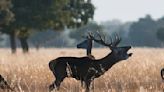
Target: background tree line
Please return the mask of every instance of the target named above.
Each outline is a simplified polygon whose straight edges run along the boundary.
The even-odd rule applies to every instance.
[[[25,53],[29,51],[29,45],[27,41],[32,34],[42,31],[52,30],[53,31],[60,31],[65,29],[66,28],[70,29],[71,28],[77,28],[81,26],[86,25],[89,21],[93,19],[94,11],[94,7],[90,0],[31,0],[1,0],[0,3],[0,32],[8,35],[10,39],[10,41],[12,53],[16,52],[17,43],[16,39],[18,39],[22,48]],[[44,37],[42,40],[44,41]]]
[[[159,20],[154,20],[150,15],[146,15],[146,16],[135,21],[123,23],[118,20],[106,21],[101,23],[97,23],[93,21],[94,11],[95,10],[94,6],[91,2],[91,0],[46,0],[48,1],[42,0],[35,0],[31,1],[27,0],[1,0],[0,3],[0,47],[7,47],[11,46],[12,53],[16,53],[16,47],[22,47],[24,52],[28,52],[28,47],[37,47],[35,48],[44,47],[75,47],[80,41],[84,40],[83,36],[84,36],[90,31],[95,32],[99,30],[106,36],[108,41],[109,36],[114,33],[118,33],[122,37],[122,41],[121,45],[129,45],[143,47],[143,46],[150,47],[163,47],[164,39],[164,17],[157,19]],[[100,47],[96,43],[95,47]],[[7,34],[6,35],[1,34]]]
[[[29,40],[31,44],[32,47],[34,43],[35,42],[39,42],[34,38],[39,37],[40,34],[43,34],[43,35],[41,36],[45,38],[45,42],[44,43],[40,37],[40,42],[43,47],[76,47],[76,44],[80,42],[85,39],[85,38],[82,37],[88,34],[87,33],[90,31],[95,32],[98,30],[100,30],[103,34],[107,36],[106,39],[106,40],[111,39],[108,37],[113,35],[111,34],[117,33],[121,36],[122,40],[121,44],[119,45],[131,45],[135,47],[164,47],[164,17],[157,19],[159,20],[154,20],[150,15],[146,15],[145,17],[138,19],[138,21],[135,21],[123,23],[118,20],[109,21],[103,22],[100,24],[97,23],[93,21],[88,23],[88,24],[78,28],[79,29],[65,29],[65,31],[56,32],[49,30],[46,32],[41,33],[38,33],[34,34]],[[95,47],[99,47],[99,45],[95,44]],[[47,35],[44,35],[44,34],[44,33],[48,34]],[[54,36],[55,34],[59,34],[55,36]]]

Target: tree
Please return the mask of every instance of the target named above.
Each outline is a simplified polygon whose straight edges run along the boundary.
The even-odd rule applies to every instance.
[[[47,0],[12,0],[13,7],[12,10],[15,15],[15,21],[11,23],[8,27],[9,28],[13,31],[12,32],[16,33],[20,41],[24,52],[28,52],[28,45],[27,40],[32,32],[31,30],[45,30],[49,29],[58,30],[62,30],[66,27],[70,28],[74,28],[79,27],[86,24],[89,20],[93,18],[94,12],[94,6],[92,5],[90,0]]]
[[[70,25],[68,25],[72,27],[73,26],[80,27],[82,25],[87,24],[89,20],[93,18],[94,13],[94,9],[95,9],[91,2],[91,0],[70,0],[70,1],[67,7],[71,12],[72,19]]]
[[[13,14],[10,9],[11,7],[11,1],[9,0],[0,0],[0,27],[1,29],[4,25],[8,25],[12,20],[13,22]]]
[[[155,40],[156,36],[157,25],[156,21],[153,20],[150,15],[148,15],[144,18],[142,18],[138,21],[133,23],[130,28],[129,34],[129,38],[132,45],[137,46],[158,46],[158,42],[156,38]]]
[[[157,37],[160,41],[164,42],[164,28],[159,28],[157,31]]]
[[[0,32],[4,33],[9,34],[10,38],[11,47],[12,51],[12,53],[15,53],[16,51],[15,34],[15,33],[13,30],[12,32],[8,30],[8,28],[9,30],[8,25],[14,21],[14,15],[12,11],[11,12],[11,7],[12,5],[10,0],[0,0]]]

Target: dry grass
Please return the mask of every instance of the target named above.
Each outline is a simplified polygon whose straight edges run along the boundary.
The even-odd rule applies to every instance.
[[[125,61],[123,61],[115,65],[101,77],[95,80],[95,86],[94,84],[95,90],[93,91],[98,92],[163,92],[163,90],[160,86],[162,83],[160,75],[160,69],[164,67],[164,49],[152,48],[133,48],[130,52],[134,53],[132,57]],[[34,49],[31,50],[30,53],[24,55],[19,49],[16,55],[10,54],[10,50],[8,49],[0,49],[0,74],[2,74],[9,83],[14,87],[17,92],[48,92],[48,86],[53,82],[54,78],[48,67],[48,62],[51,60],[60,56],[85,56],[85,51],[83,50],[71,49],[43,49],[43,48],[38,51]],[[80,82],[69,78],[65,79],[61,86],[60,92],[82,92],[82,88],[80,86]],[[96,58],[100,58],[105,56],[109,52],[108,49],[95,49],[94,48],[93,53]]]

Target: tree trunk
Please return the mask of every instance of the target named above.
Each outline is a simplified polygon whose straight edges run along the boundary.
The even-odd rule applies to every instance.
[[[19,38],[23,52],[26,53],[29,51],[29,47],[27,41],[27,37],[21,37]]]
[[[10,41],[11,51],[13,54],[16,53],[16,44],[15,31],[14,31],[10,33]]]

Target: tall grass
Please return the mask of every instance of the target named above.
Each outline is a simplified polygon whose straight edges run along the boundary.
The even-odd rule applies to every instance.
[[[160,71],[164,66],[164,49],[152,48],[133,48],[130,52],[134,53],[132,57],[113,66],[112,68],[99,78],[94,80],[94,92],[163,92],[163,90],[161,86],[162,85],[162,81],[160,75]],[[34,49],[33,49],[27,54],[22,54],[21,50],[19,49],[17,53],[18,54],[11,54],[9,49],[0,49],[0,74],[3,75],[12,87],[15,87],[16,92],[48,92],[48,87],[55,79],[48,66],[49,61],[58,57],[63,56],[76,56],[78,57],[85,56],[85,51],[83,50],[71,49],[45,49],[43,48],[38,51]],[[62,84],[61,85],[60,92],[82,92],[83,90],[81,87],[80,82],[75,80],[75,79],[70,78],[66,78]],[[108,49],[93,49],[93,54],[97,59],[100,58],[104,57],[106,55],[110,52]],[[1,90],[0,88],[0,92],[5,92]]]

